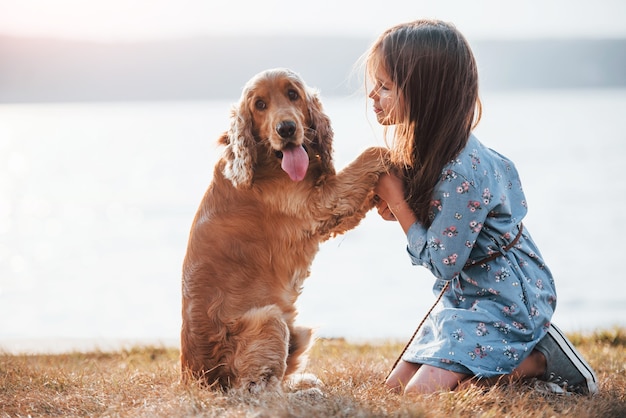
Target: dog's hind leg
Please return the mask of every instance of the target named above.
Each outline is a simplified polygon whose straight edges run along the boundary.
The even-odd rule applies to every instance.
[[[280,310],[276,305],[269,305],[259,308],[251,309],[229,326],[230,331],[235,350],[232,356],[232,368],[236,377],[235,387],[252,392],[259,392],[265,389],[279,390],[287,367],[287,359],[289,347],[289,330]]]

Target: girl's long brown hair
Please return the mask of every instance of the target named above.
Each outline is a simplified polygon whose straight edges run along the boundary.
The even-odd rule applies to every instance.
[[[420,223],[427,226],[432,221],[429,217],[434,188],[439,180],[444,166],[454,159],[465,146],[472,129],[480,121],[481,105],[478,95],[478,77],[475,59],[468,43],[462,35],[453,25],[440,21],[420,20],[393,27],[384,32],[372,46],[367,56],[367,70],[372,75],[380,65],[390,77],[396,88],[397,106],[402,120],[396,121],[394,139],[391,149],[392,162],[404,179],[405,197]]]

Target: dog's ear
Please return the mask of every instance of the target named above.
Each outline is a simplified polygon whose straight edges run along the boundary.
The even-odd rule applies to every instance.
[[[333,148],[332,150],[333,134],[330,119],[325,113],[318,95],[317,91],[310,89],[307,92],[307,104],[309,111],[309,115],[311,122],[311,129],[315,132],[311,144],[320,157],[323,171],[326,173],[335,174],[334,164],[332,160]]]
[[[229,129],[219,141],[227,146],[224,155],[226,162],[223,172],[224,176],[231,181],[235,187],[251,187],[257,157],[256,150],[256,142],[252,133],[252,116],[247,106],[245,93],[238,104],[234,105],[231,111],[231,124]]]

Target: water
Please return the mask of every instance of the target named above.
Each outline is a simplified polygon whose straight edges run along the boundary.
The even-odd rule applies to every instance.
[[[229,102],[191,102],[0,105],[0,346],[19,340],[89,339],[103,341],[123,339],[177,342],[180,324],[180,272],[191,220],[209,182],[219,151],[214,141],[228,126]],[[531,211],[525,222],[556,277],[559,302],[554,319],[565,331],[583,331],[626,324],[626,288],[619,261],[624,249],[622,237],[626,235],[626,184],[621,175],[624,164],[626,132],[620,126],[626,107],[626,90],[608,91],[536,91],[485,94],[483,98],[485,110],[477,135],[484,143],[513,159],[520,171]],[[430,289],[434,280],[425,268],[410,266],[400,225],[382,220],[372,211],[357,229],[322,245],[299,301],[300,323],[315,326],[320,336],[368,340],[408,338],[434,299]],[[335,161],[340,169],[368,145],[382,145],[382,134],[363,98],[322,98],[335,128]]]

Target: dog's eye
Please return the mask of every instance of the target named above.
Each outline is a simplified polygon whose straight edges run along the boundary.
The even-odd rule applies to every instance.
[[[297,91],[293,90],[288,90],[288,95],[289,99],[293,101],[298,99],[299,97],[299,95]]]
[[[264,101],[259,99],[259,100],[256,101],[255,104],[256,109],[261,110],[262,110],[266,109],[267,105],[266,104]]]

